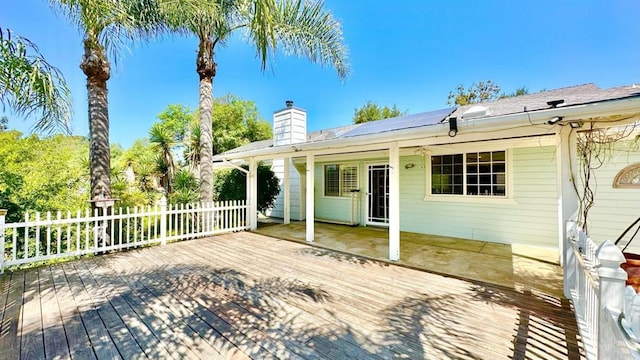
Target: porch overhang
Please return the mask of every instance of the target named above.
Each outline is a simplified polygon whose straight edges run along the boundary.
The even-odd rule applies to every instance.
[[[595,123],[601,122],[608,127],[615,124],[610,117],[615,116],[618,123],[623,124],[633,118],[640,116],[640,96],[621,99],[525,112],[458,121],[458,134],[454,137],[449,137],[449,126],[447,122],[415,128],[411,128],[365,135],[339,138],[280,146],[268,146],[257,149],[224,153],[214,156],[214,160],[239,160],[253,158],[258,161],[269,159],[291,157],[303,157],[308,154],[319,155],[365,151],[386,150],[396,142],[401,149],[405,147],[460,143],[474,141],[522,136],[546,135],[555,134],[560,126],[586,119]],[[548,121],[558,118],[562,119],[549,125]]]
[[[400,156],[411,149],[432,147],[486,141],[523,141],[527,139],[545,139],[541,143],[558,145],[557,156],[559,160],[557,169],[558,197],[558,234],[564,234],[563,224],[573,216],[577,203],[572,194],[572,185],[569,179],[571,151],[575,152],[575,133],[569,125],[580,122],[590,122],[594,128],[624,125],[640,120],[640,96],[503,115],[457,121],[458,133],[449,137],[449,123],[445,122],[419,127],[348,137],[344,137],[279,146],[255,147],[218,155],[213,158],[235,167],[240,161],[255,165],[260,161],[275,159],[291,159],[294,164],[307,164],[302,174],[307,178],[307,188],[304,194],[306,205],[306,240],[311,243],[314,239],[314,174],[313,165],[317,160],[347,154],[377,154],[380,158],[386,157],[390,166],[389,209],[389,260],[399,260],[400,218],[399,180],[398,169]],[[258,197],[255,183],[247,187],[250,191],[247,197],[250,204]],[[257,219],[252,219],[251,228],[255,230],[257,223]],[[560,243],[560,255],[564,251]]]

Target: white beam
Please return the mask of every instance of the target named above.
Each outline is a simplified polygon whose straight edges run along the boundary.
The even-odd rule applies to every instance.
[[[567,221],[576,221],[579,209],[579,200],[574,185],[576,171],[576,167],[578,162],[576,132],[569,126],[563,126],[556,135],[557,183],[557,222],[558,249],[560,256],[561,265],[566,264],[566,250],[565,246],[566,226]]]
[[[223,158],[222,163],[227,165],[240,171],[245,174],[248,174],[249,171],[237,165],[232,162],[225,159],[224,160]]]
[[[248,186],[249,192],[249,212],[248,216],[249,218],[250,230],[256,230],[257,228],[257,189],[257,161],[252,157],[249,161],[249,172],[248,176],[249,182]]]
[[[400,186],[399,182],[400,178],[399,173],[400,169],[399,152],[398,144],[394,143],[389,149],[389,245],[389,259],[392,261],[398,261],[400,257]]]
[[[306,165],[306,242],[314,242],[314,170],[315,172],[314,155],[310,154],[305,157],[307,158]]]
[[[284,191],[284,202],[283,206],[284,214],[284,224],[290,224],[290,168],[291,158],[283,158],[284,168],[284,172],[283,187],[282,191]]]

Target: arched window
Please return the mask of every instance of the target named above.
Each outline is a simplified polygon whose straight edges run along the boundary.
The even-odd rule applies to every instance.
[[[613,186],[615,188],[635,188],[640,189],[640,163],[637,163],[626,167],[619,172],[614,179]]]

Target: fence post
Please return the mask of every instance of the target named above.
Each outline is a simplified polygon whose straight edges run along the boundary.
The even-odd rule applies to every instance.
[[[575,286],[575,257],[573,256],[573,239],[572,235],[576,230],[576,223],[572,221],[568,221],[566,224],[564,236],[563,257],[564,259],[562,268],[563,272],[563,288],[564,296],[569,299],[572,299],[571,291]]]
[[[0,209],[0,247],[1,251],[0,256],[0,274],[4,274],[5,260],[5,219],[7,212],[8,211],[4,209]]]
[[[161,243],[162,245],[166,245],[167,237],[167,200],[164,194],[160,200],[160,210],[161,214],[160,221],[160,233]]]
[[[596,252],[596,256],[600,264],[598,269],[599,285],[599,292],[598,296],[599,302],[597,329],[598,338],[597,349],[597,354],[606,354],[606,349],[610,348],[615,340],[611,335],[612,331],[608,329],[608,317],[611,311],[619,313],[622,309],[625,293],[625,285],[627,278],[627,273],[619,266],[626,261],[624,255],[610,240],[606,240],[598,248]]]

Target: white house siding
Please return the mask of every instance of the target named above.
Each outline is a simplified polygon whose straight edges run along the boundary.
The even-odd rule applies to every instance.
[[[595,171],[590,182],[595,194],[594,205],[589,213],[588,231],[591,238],[598,243],[608,239],[614,241],[628,226],[640,216],[640,189],[613,188],[613,181],[619,171],[630,165],[640,163],[640,152],[638,148],[640,143],[622,142],[617,145],[615,150],[604,165]],[[640,238],[634,240],[629,250],[640,255]]]
[[[401,157],[400,176],[400,212],[401,230],[405,231],[505,243],[515,243],[557,248],[557,197],[555,147],[543,147],[518,148],[509,150],[512,161],[510,169],[512,173],[509,191],[513,193],[513,199],[465,198],[454,196],[450,199],[444,198],[424,197],[427,193],[426,183],[429,158],[418,155]],[[325,197],[323,193],[323,166],[328,163],[317,163],[315,168],[316,180],[316,217],[340,221],[348,221],[351,215],[349,198]],[[386,160],[384,159],[359,160],[359,178],[361,193],[361,220],[366,213],[364,197],[366,193],[366,164]]]
[[[513,193],[513,199],[501,199],[485,198],[451,201],[444,198],[428,197],[423,200],[426,189],[424,183],[427,171],[416,167],[404,170],[405,163],[419,163],[421,157],[403,158],[401,162],[401,226],[402,230],[512,244],[513,243],[552,247],[557,246],[557,213],[555,147],[535,147],[533,148],[519,148],[510,150],[512,161],[512,182],[508,190]]]
[[[301,190],[300,186],[301,182],[299,173],[293,165],[291,165],[289,170],[290,176],[289,187],[290,185],[290,216],[292,220],[304,220],[303,212],[301,214]],[[280,181],[281,192],[277,196],[273,208],[267,211],[267,216],[278,218],[284,218],[284,185],[283,181],[284,177],[284,159],[274,159],[272,162],[272,169]]]

